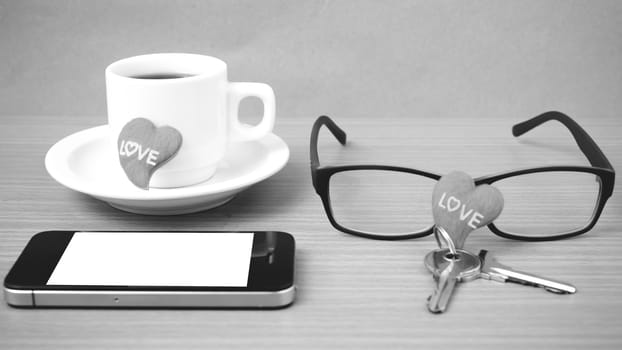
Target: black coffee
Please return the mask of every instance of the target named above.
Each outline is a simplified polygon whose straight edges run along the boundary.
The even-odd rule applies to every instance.
[[[130,76],[131,78],[140,79],[173,79],[189,77],[193,76],[193,74],[175,73],[152,73],[148,74],[136,75]]]

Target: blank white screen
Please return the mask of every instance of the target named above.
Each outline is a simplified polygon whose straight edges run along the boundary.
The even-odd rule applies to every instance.
[[[247,286],[254,234],[250,233],[150,232],[76,232],[69,243],[48,281],[47,285],[169,286],[243,287]]]

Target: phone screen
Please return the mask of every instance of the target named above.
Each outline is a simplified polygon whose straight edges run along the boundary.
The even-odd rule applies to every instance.
[[[254,233],[212,233],[190,232],[75,232],[48,280],[46,285],[125,286],[182,286],[205,287],[247,287],[253,244]]]

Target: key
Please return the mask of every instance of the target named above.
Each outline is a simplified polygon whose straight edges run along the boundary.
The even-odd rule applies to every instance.
[[[436,285],[432,294],[428,299],[428,308],[431,313],[441,313],[445,311],[455,288],[457,283],[477,278],[479,274],[481,266],[480,258],[477,256],[464,250],[458,250],[456,255],[450,253],[449,249],[438,249],[427,254],[424,260],[426,266],[434,276],[436,281]]]
[[[576,288],[569,284],[563,282],[552,280],[534,275],[514,270],[501,264],[486,250],[481,250],[479,256],[481,263],[481,270],[479,274],[479,277],[500,282],[511,282],[536,287],[543,288],[550,292],[558,294],[573,294],[576,292]]]
[[[457,271],[455,262],[449,262],[442,270],[436,279],[436,285],[432,294],[428,299],[428,308],[431,313],[440,313],[445,311],[456,284],[457,282]]]

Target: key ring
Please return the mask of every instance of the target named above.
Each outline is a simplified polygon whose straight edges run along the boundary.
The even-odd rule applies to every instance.
[[[439,226],[435,226],[434,229],[434,236],[440,248],[443,248],[444,246],[441,241],[441,237],[442,237],[443,240],[446,244],[450,252],[453,256],[457,256],[458,254],[453,241],[450,236],[447,232],[446,230]]]

